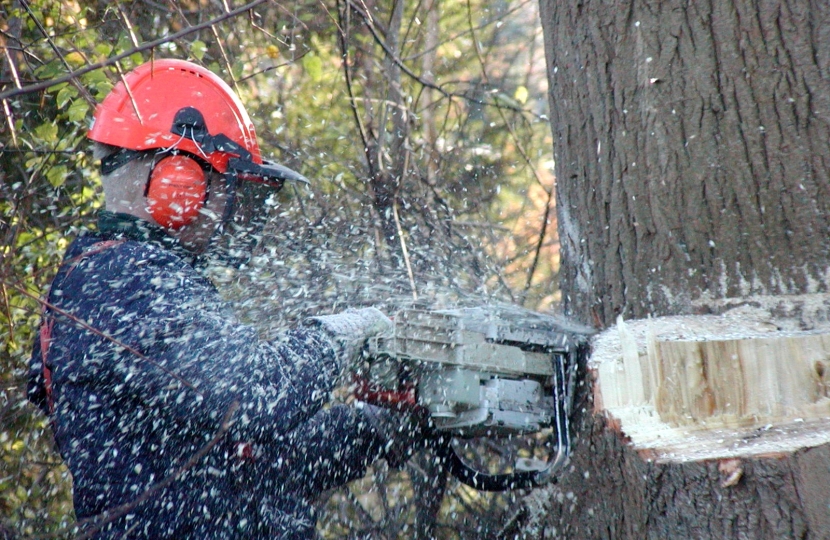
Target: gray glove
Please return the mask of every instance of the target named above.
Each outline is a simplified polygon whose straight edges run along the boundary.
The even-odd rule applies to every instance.
[[[340,350],[340,356],[343,362],[343,368],[351,369],[358,360],[361,350],[366,341],[370,338],[393,333],[394,325],[392,321],[376,308],[363,308],[361,309],[350,309],[338,314],[313,317],[308,320],[306,324],[319,326],[331,335]]]
[[[398,411],[357,401],[356,406],[363,410],[365,417],[384,442],[383,457],[391,468],[400,468],[419,451],[425,448],[429,439],[433,433],[433,426],[426,410],[405,410]]]

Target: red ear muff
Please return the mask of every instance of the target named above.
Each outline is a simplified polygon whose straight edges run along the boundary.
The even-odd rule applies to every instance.
[[[158,224],[169,229],[178,229],[190,223],[197,217],[205,202],[207,186],[204,171],[198,162],[187,156],[179,154],[165,157],[155,164],[151,172],[146,194],[149,213]]]

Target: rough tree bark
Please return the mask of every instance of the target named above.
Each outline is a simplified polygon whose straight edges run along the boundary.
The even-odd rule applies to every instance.
[[[541,0],[549,65],[551,116],[554,139],[562,248],[562,287],[569,312],[606,327],[620,314],[630,317],[691,311],[696,298],[827,291],[830,189],[830,5],[819,1],[763,2],[736,0],[721,2],[557,2]]]
[[[618,318],[715,313],[740,304],[776,304],[763,298],[827,293],[830,275],[830,3],[811,0],[773,1],[728,0],[716,2],[578,1],[540,0],[548,64],[562,258],[561,283],[565,313],[603,330]],[[826,445],[743,457],[678,461],[654,458],[633,445],[618,422],[591,399],[597,388],[583,401],[572,465],[555,486],[527,496],[523,535],[530,538],[830,538],[830,448]]]

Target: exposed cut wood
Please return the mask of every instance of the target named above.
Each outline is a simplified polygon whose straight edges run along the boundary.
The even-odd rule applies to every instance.
[[[680,461],[785,453],[830,442],[830,399],[828,395],[828,377],[830,373],[830,326],[818,326],[804,331],[793,321],[775,320],[763,309],[741,308],[721,315],[667,317],[632,321],[619,320],[617,325],[596,338],[590,366],[595,376],[594,408],[619,425],[620,430],[643,456],[657,460]]]

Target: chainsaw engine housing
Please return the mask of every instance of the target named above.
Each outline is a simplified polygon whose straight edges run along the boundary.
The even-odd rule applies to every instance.
[[[513,307],[483,307],[436,311],[405,310],[395,314],[395,335],[379,338],[370,344],[366,391],[358,397],[375,403],[398,407],[402,405],[422,407],[428,412],[437,431],[449,435],[437,449],[448,470],[463,483],[476,489],[488,491],[536,487],[547,483],[564,464],[570,451],[570,418],[579,356],[592,330],[560,318]],[[512,466],[512,472],[493,474],[469,465],[450,442],[456,438],[511,437],[531,434],[550,427],[550,452],[547,461],[520,457]]]
[[[480,307],[464,309],[437,311],[404,310],[395,315],[395,332],[394,337],[378,340],[370,367],[370,381],[389,390],[407,382],[415,386],[418,403],[428,410],[437,428],[462,437],[503,436],[533,432],[556,425],[556,414],[568,414],[576,363],[573,357],[585,330],[557,318],[517,308]],[[557,375],[557,361],[561,364],[563,374]],[[556,392],[557,386],[565,392]]]

